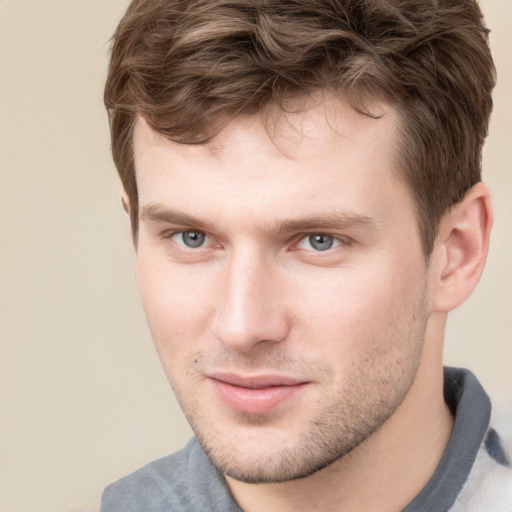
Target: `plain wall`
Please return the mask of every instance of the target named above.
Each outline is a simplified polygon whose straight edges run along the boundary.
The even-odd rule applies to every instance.
[[[0,512],[81,512],[97,510],[102,489],[108,483],[152,459],[179,448],[190,434],[161,370],[150,339],[133,282],[133,256],[127,222],[120,208],[118,180],[110,158],[108,127],[102,101],[109,38],[128,3],[124,0],[0,0],[0,346]],[[512,327],[512,171],[512,58],[512,0],[487,0],[482,3],[491,30],[491,41],[499,74],[491,132],[485,151],[484,176],[494,195],[496,220],[488,266],[475,295],[451,317],[447,335],[446,362],[475,370],[503,416],[512,412],[512,352],[510,338]]]

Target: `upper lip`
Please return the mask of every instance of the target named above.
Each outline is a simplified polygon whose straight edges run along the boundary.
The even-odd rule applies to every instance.
[[[308,381],[305,380],[281,375],[265,375],[243,376],[231,373],[218,372],[208,375],[209,378],[235,386],[253,389],[282,386],[292,386],[302,384]]]

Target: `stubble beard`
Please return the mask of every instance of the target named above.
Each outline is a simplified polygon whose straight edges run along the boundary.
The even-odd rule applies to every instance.
[[[179,387],[173,386],[176,395],[201,447],[215,467],[223,474],[236,480],[251,484],[280,483],[305,478],[327,467],[351,453],[358,446],[373,435],[396,411],[413,385],[420,362],[428,316],[423,295],[405,326],[398,327],[390,322],[386,348],[378,347],[374,353],[365,353],[355,368],[355,372],[348,381],[335,392],[331,389],[327,397],[319,398],[323,405],[320,411],[303,431],[296,435],[296,441],[285,447],[268,449],[264,446],[256,453],[245,450],[244,442],[235,443],[221,432],[216,433],[205,413],[194,408],[187,407],[187,401],[182,399]],[[272,421],[265,415],[238,413],[237,418],[239,424],[256,429],[263,428]]]
[[[253,484],[280,483],[305,478],[327,467],[344,457],[376,432],[399,407],[413,383],[418,365],[413,365],[403,372],[403,361],[396,360],[393,370],[402,372],[399,377],[373,378],[363,372],[347,386],[339,392],[339,398],[322,408],[322,412],[296,437],[296,441],[285,447],[267,449],[263,445],[258,453],[246,452],[243,441],[236,443],[221,434],[213,436],[201,417],[185,412],[200,445],[215,467],[223,474],[239,481]],[[237,417],[239,424],[255,429],[264,428],[270,421],[264,416],[239,413]],[[366,395],[361,393],[361,389],[366,390]],[[384,371],[390,371],[389,365]],[[371,396],[368,390],[373,390]]]
[[[392,401],[384,402],[381,397],[377,397],[369,403],[364,404],[352,402],[341,399],[325,408],[320,416],[311,422],[307,431],[301,433],[291,447],[283,447],[279,449],[266,450],[262,448],[261,453],[248,454],[237,445],[212,442],[209,435],[191,419],[191,424],[198,441],[208,457],[216,468],[225,475],[239,481],[253,484],[280,483],[305,478],[329,466],[346,456],[378,430],[395,411],[404,399],[414,380],[415,371],[407,383],[403,383],[402,392],[394,397]],[[255,428],[266,423],[265,419],[247,415],[240,416],[240,423],[250,424]],[[342,393],[350,395],[350,388]],[[378,386],[382,383],[374,383]]]

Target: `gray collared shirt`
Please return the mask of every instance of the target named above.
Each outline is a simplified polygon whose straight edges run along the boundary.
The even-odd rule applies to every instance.
[[[445,400],[455,417],[454,429],[445,452],[433,476],[425,487],[402,512],[512,512],[512,479],[511,458],[502,445],[500,436],[490,423],[491,407],[490,400],[475,376],[467,370],[446,367],[444,381]],[[211,463],[196,440],[192,438],[182,450],[153,462],[107,487],[103,494],[100,512],[242,512],[230,493],[223,476]]]

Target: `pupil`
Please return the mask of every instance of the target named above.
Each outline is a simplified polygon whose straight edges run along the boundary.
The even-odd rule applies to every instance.
[[[189,247],[195,248],[199,247],[204,243],[205,235],[204,233],[193,231],[187,231],[182,233],[182,237],[184,244]]]
[[[314,234],[309,237],[310,245],[315,249],[319,251],[324,251],[330,249],[333,245],[333,239],[330,235]]]

